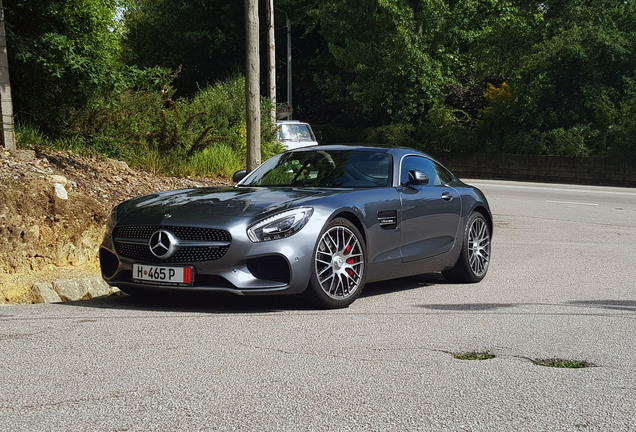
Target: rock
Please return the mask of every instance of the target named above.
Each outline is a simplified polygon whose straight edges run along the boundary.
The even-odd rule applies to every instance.
[[[55,183],[54,186],[56,196],[60,199],[64,200],[68,200],[68,194],[66,190],[63,185],[59,183]]]
[[[27,243],[32,243],[38,241],[40,237],[40,229],[39,225],[35,224],[34,224],[24,231],[24,241]]]
[[[84,299],[89,293],[88,290],[88,285],[85,280],[79,279],[72,279],[68,280],[61,280],[53,282],[53,287],[63,301],[75,301]]]
[[[54,174],[49,176],[49,181],[54,184],[62,184],[60,185],[65,186],[69,183],[66,177],[62,175]]]
[[[26,162],[24,163],[32,162],[36,161],[36,155],[34,150],[17,150],[14,154],[15,159],[20,162]]]
[[[92,298],[109,295],[110,293],[110,286],[100,277],[93,277],[95,278],[86,279],[86,283],[88,286],[88,291],[91,297]]]
[[[62,300],[58,294],[53,288],[53,283],[35,283],[33,286],[33,291],[36,297],[39,297],[42,301],[46,303],[50,303],[61,302]]]
[[[119,171],[133,172],[130,168],[126,162],[121,161],[113,159],[107,159],[110,164],[116,169],[121,170]]]

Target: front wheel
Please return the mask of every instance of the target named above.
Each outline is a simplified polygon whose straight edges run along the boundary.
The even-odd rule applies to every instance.
[[[342,218],[336,218],[325,227],[320,236],[313,255],[313,268],[309,286],[306,291],[306,295],[314,305],[324,308],[343,308],[349,306],[362,292],[365,282],[366,249],[363,238],[358,229],[349,220]]]
[[[487,272],[489,264],[491,252],[491,236],[489,226],[484,216],[478,212],[473,212],[469,217],[466,224],[460,255],[455,265],[452,269],[443,271],[442,273],[445,279],[452,282],[467,283],[475,283],[481,281],[485,276]]]

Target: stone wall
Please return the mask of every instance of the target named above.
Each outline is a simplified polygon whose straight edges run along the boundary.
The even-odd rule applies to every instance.
[[[636,158],[612,158],[602,159],[594,158],[504,154],[445,154],[439,156],[440,161],[456,175],[460,178],[472,178],[529,181],[556,183],[589,184],[636,187]]]

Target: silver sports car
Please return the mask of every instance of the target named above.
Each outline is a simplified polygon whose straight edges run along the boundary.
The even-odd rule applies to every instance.
[[[191,290],[224,291],[239,294],[303,294],[318,307],[333,308],[346,307],[360,295],[365,283],[425,273],[441,272],[447,280],[463,283],[478,282],[484,278],[489,266],[493,223],[488,203],[481,191],[463,183],[433,158],[412,149],[363,146],[328,145],[295,149],[276,155],[249,174],[239,170],[233,178],[239,183],[233,187],[185,189],[151,194],[126,201],[113,208],[99,255],[103,280],[129,294],[147,294],[161,290]]]

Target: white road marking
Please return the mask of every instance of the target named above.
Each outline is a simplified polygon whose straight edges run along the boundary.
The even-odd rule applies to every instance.
[[[509,181],[479,180],[471,180],[469,179],[464,181],[472,186],[483,187],[503,188],[514,189],[520,189],[540,191],[548,190],[558,192],[566,192],[597,193],[619,195],[636,196],[636,188],[625,188],[606,186],[572,185],[558,184],[516,183]],[[509,184],[501,184],[506,181]]]

